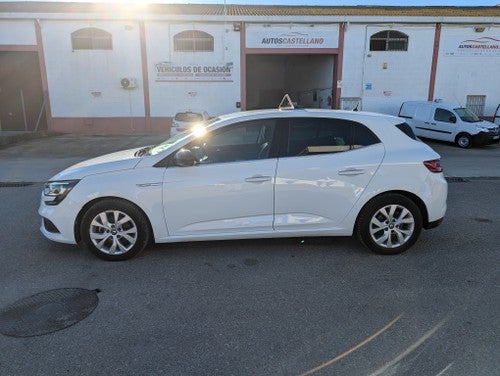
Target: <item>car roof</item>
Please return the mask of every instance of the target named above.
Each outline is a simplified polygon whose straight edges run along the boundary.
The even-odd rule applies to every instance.
[[[463,106],[458,105],[460,104],[449,102],[441,101],[437,100],[439,101],[408,101],[403,103],[403,105],[423,105],[436,107],[436,106],[452,108],[459,108]]]
[[[393,121],[397,123],[401,123],[401,119],[397,117],[390,115],[370,112],[323,109],[296,109],[288,110],[267,109],[263,110],[254,110],[237,112],[218,116],[219,120],[232,120],[248,118],[249,119],[256,118],[260,118],[268,116],[273,117],[321,117],[345,119],[362,122],[377,120]]]

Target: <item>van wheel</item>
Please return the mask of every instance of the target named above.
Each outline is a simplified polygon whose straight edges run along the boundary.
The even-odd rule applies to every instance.
[[[422,215],[417,205],[411,199],[399,194],[384,194],[373,199],[367,203],[360,213],[357,221],[356,230],[358,239],[368,248],[376,253],[388,255],[398,254],[407,250],[415,243],[422,229]]]
[[[457,136],[455,141],[458,146],[462,148],[470,148],[472,144],[472,140],[470,135],[466,133],[462,133],[458,135]]]
[[[81,223],[80,231],[83,241],[86,246],[93,254],[102,259],[110,261],[119,261],[129,259],[133,257],[145,248],[148,243],[151,236],[147,218],[137,207],[130,203],[122,200],[110,199],[95,204],[84,214]]]

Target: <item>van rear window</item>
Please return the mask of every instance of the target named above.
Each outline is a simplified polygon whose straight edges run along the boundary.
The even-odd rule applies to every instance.
[[[413,131],[413,129],[406,123],[399,123],[401,124],[397,124],[396,127],[409,137],[415,140],[417,140],[417,138]]]

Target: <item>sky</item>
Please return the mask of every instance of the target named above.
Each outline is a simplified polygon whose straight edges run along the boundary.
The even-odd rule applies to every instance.
[[[226,0],[226,4],[255,5],[314,5],[333,6],[356,5],[378,5],[401,6],[491,6],[500,4],[500,0],[405,0],[315,0],[264,0],[260,1],[250,0]],[[123,1],[117,0],[79,0],[78,2],[124,3],[164,3],[168,4],[179,3],[208,4],[223,4],[225,0],[141,0],[127,0]],[[13,0],[0,0],[0,2],[11,1]],[[47,1],[45,0],[29,0],[32,1]],[[57,1],[69,1],[67,0],[54,0]]]

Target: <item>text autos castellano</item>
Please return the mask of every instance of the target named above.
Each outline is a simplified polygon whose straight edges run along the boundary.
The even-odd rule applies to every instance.
[[[274,44],[275,45],[280,45],[284,44],[291,45],[322,45],[324,42],[324,38],[317,38],[295,37],[280,37],[276,38],[262,38],[261,44],[266,45]]]

